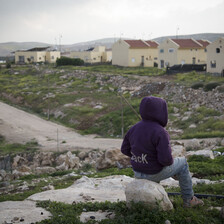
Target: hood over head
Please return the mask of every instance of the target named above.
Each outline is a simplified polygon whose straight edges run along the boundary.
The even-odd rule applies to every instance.
[[[167,105],[166,101],[160,98],[149,96],[151,97],[144,97],[141,102],[140,105],[140,114],[143,120],[148,120],[157,122],[164,127],[167,125],[168,119],[168,114]]]

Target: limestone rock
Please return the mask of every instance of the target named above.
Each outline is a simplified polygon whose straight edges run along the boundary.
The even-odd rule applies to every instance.
[[[38,175],[41,174],[48,173],[52,173],[56,172],[56,169],[54,167],[50,167],[46,166],[47,167],[37,167],[35,171],[37,175],[38,173]]]
[[[1,169],[0,172],[0,178],[1,176],[3,180],[5,178],[7,174],[5,170]]]
[[[18,155],[17,154],[14,158],[12,166],[13,169],[17,169],[18,167],[19,166],[27,163],[26,159]]]
[[[78,156],[81,160],[84,160],[87,156],[88,158],[88,154],[87,153],[82,151],[82,152],[79,153]]]
[[[60,155],[56,160],[56,164],[60,167],[61,165],[61,167],[65,167],[66,170],[66,166],[69,169],[78,168],[80,167],[79,161],[80,162],[79,158],[75,155],[70,152],[70,151],[65,154]]]
[[[221,146],[224,146],[224,137],[221,141]]]
[[[186,151],[185,150],[184,146],[182,145],[175,145],[171,147],[172,149],[172,155],[175,159],[177,157],[181,157],[185,156]]]
[[[56,167],[56,170],[61,170],[62,171],[70,169],[69,168],[65,163],[64,161],[63,164],[60,165]]]
[[[21,172],[31,172],[31,168],[25,165],[21,165],[23,166],[18,167],[18,171]]]
[[[126,156],[121,153],[120,149],[109,149],[98,159],[96,164],[96,168],[100,170],[100,169],[104,169],[112,167],[116,167],[117,165],[117,161],[123,167],[128,167],[126,166],[130,165],[130,158]]]
[[[50,212],[49,212],[44,209],[40,207],[36,207],[36,202],[34,202],[25,200],[23,201],[10,201],[0,202],[0,223],[24,223],[26,224],[39,222],[45,219],[49,219],[51,215]],[[19,220],[20,222],[16,221]],[[7,221],[10,220],[9,222]]]
[[[205,150],[191,151],[190,151],[186,153],[186,157],[188,158],[193,155],[200,155],[206,157],[210,157],[208,158],[214,159],[214,155],[212,151],[211,150],[203,149]]]
[[[108,218],[112,219],[114,215],[114,213],[106,211],[107,212],[99,211],[101,210],[94,212],[83,212],[80,216],[80,221],[84,223],[88,222],[90,220],[100,221],[106,219],[110,219]]]
[[[197,139],[193,139],[186,141],[184,145],[187,151],[188,150],[197,150],[201,147],[200,144],[199,140]]]
[[[159,184],[148,180],[142,179],[135,179],[135,180],[128,184],[127,185],[125,190],[126,200],[129,206],[132,201],[135,202],[142,202],[148,206],[148,207],[161,209],[165,211],[167,211],[173,209],[173,205],[169,199],[167,194],[163,187]]]
[[[12,173],[12,175],[13,179],[17,179],[23,176],[31,174],[28,172],[21,172],[17,170],[13,170]]]

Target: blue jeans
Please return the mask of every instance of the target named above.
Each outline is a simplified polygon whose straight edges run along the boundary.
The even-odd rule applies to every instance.
[[[166,179],[175,175],[178,178],[181,191],[181,194],[184,201],[192,198],[194,194],[192,187],[192,181],[189,170],[188,164],[185,157],[177,157],[176,159],[175,157],[173,164],[169,166],[164,167],[159,173],[151,175],[152,174],[147,174],[135,171],[134,170],[135,175],[135,178],[140,179],[147,179],[158,183],[162,180]]]

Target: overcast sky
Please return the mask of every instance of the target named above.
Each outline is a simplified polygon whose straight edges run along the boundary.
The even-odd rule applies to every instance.
[[[0,0],[0,43],[13,41],[22,42],[33,41],[54,44],[72,44],[80,42],[89,41],[103,38],[114,37],[145,39],[150,39],[162,36],[173,35],[179,34],[180,35],[200,33],[224,33],[224,0],[127,0]]]

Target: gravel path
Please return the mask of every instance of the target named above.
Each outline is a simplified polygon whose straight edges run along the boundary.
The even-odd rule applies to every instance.
[[[0,102],[0,134],[4,136],[8,141],[16,143],[25,143],[35,139],[40,145],[42,150],[48,151],[52,151],[75,150],[80,149],[85,150],[98,149],[102,150],[112,148],[120,148],[122,140],[120,139],[116,139],[94,138],[94,136],[83,136],[77,133],[71,129],[43,119],[37,116],[23,111],[8,105],[4,103]]]

